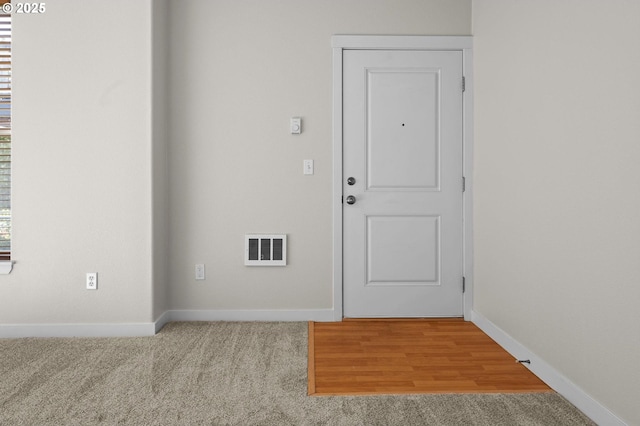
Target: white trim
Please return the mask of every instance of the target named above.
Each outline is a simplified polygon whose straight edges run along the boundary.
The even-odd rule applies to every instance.
[[[174,321],[236,321],[301,322],[311,321],[324,322],[332,322],[336,316],[333,309],[321,309],[317,310],[169,310],[160,315],[157,320],[151,323],[117,324],[30,324],[0,325],[0,338],[53,337],[138,337],[153,336],[158,332],[168,323]]]
[[[307,321],[330,322],[334,321],[334,311],[330,309],[323,310],[318,310],[173,310],[165,312],[161,318],[165,316],[165,322],[176,321],[254,321],[277,322],[294,322]]]
[[[342,60],[343,48],[334,48],[333,51],[333,295],[334,321],[341,321],[343,317],[343,243],[342,210],[342,187],[343,175],[342,171],[343,155],[342,147],[343,143],[342,138]]]
[[[28,324],[0,325],[0,338],[12,338],[43,337],[47,338],[56,337],[134,337],[153,336],[155,333],[155,323],[116,324],[111,323],[109,324]]]
[[[623,426],[627,424],[619,418],[608,409],[593,398],[583,390],[504,331],[478,312],[471,311],[471,321],[496,342],[517,359],[529,359],[532,363],[523,365],[528,368],[537,376],[591,419],[599,425]]]
[[[0,261],[0,275],[4,275],[9,274],[12,270],[14,262],[10,260],[2,260],[4,261]]]
[[[466,180],[466,190],[463,196],[464,241],[463,246],[463,273],[465,277],[466,290],[463,296],[463,308],[465,321],[471,320],[473,305],[473,181],[473,83],[472,54],[473,40],[472,36],[377,36],[355,35],[334,35],[332,39],[333,55],[333,303],[334,321],[341,321],[343,316],[343,272],[342,181],[342,149],[343,145],[342,134],[343,123],[342,118],[342,56],[344,50],[355,49],[453,50],[460,50],[463,54],[463,73],[465,77],[466,89],[463,95],[463,170]]]
[[[164,311],[158,318],[154,323],[154,332],[157,333],[169,322],[171,321],[171,316],[170,311]]]
[[[472,36],[418,36],[358,35],[334,35],[332,38],[332,47],[342,49],[374,49],[378,50],[382,49],[439,50],[459,50],[472,48]]]
[[[474,101],[473,94],[474,90],[473,69],[473,53],[471,43],[471,38],[469,38],[469,45],[463,49],[463,75],[465,79],[465,90],[463,94],[463,174],[465,178],[465,191],[463,195],[463,272],[465,279],[465,291],[463,299],[464,320],[471,321],[473,309],[473,258],[473,178],[473,160],[474,122],[473,109]]]

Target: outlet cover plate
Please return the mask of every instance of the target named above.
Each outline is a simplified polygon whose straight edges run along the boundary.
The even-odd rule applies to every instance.
[[[205,265],[203,264],[196,264],[195,267],[195,279],[198,280],[205,280]]]
[[[97,272],[93,272],[95,273],[87,273],[86,276],[86,289],[89,290],[97,290],[97,286],[98,276]]]

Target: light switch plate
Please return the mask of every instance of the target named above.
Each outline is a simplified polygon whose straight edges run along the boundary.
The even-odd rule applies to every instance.
[[[313,175],[314,173],[314,161],[312,160],[304,160],[303,163],[303,174],[306,175]]]

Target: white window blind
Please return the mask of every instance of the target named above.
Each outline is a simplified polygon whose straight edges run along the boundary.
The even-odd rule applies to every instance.
[[[11,56],[11,14],[0,14],[0,260],[10,259],[11,241]],[[8,1],[0,1],[1,5]]]

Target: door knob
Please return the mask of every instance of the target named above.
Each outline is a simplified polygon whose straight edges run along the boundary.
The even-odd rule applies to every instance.
[[[348,195],[346,199],[347,204],[351,204],[349,205],[355,204],[356,200],[355,196],[351,195]]]
[[[353,177],[349,177],[347,180],[348,185],[354,185],[356,183],[356,179]]]

